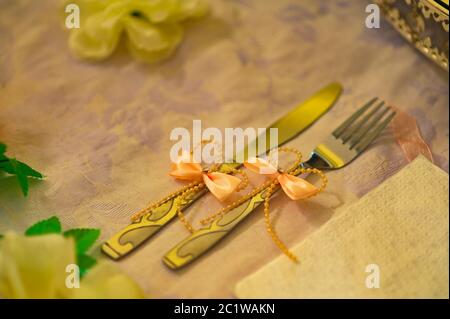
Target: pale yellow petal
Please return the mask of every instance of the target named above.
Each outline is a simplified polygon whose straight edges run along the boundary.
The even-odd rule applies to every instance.
[[[179,0],[160,0],[146,1],[132,0],[134,1],[128,6],[140,14],[149,22],[154,24],[161,23],[165,23],[169,21],[173,21],[174,16],[178,9],[179,4]]]
[[[147,1],[133,0],[129,7],[140,13],[150,22],[154,24],[180,22],[190,18],[197,18],[206,14],[209,8],[207,0],[159,0]]]
[[[69,40],[69,46],[73,53],[79,57],[85,59],[100,60],[109,57],[115,50],[119,42],[123,28],[122,18],[127,15],[127,7],[120,3],[117,5],[111,6],[100,12],[90,16],[87,18],[80,29],[74,29],[71,34]]]
[[[8,232],[0,242],[0,295],[6,298],[59,298],[65,289],[66,271],[66,267],[75,262],[75,253],[73,240],[56,234],[39,236],[28,237]]]
[[[171,55],[182,40],[183,32],[182,28],[178,24],[157,25],[153,25],[142,19],[136,18],[128,18],[126,21],[126,30],[128,38],[128,46],[130,51],[136,58],[150,63],[159,61],[167,58]]]
[[[103,261],[88,272],[81,282],[79,289],[72,289],[72,293],[71,298],[94,299],[131,299],[146,298],[142,290],[131,278],[127,276],[115,265],[109,262]]]

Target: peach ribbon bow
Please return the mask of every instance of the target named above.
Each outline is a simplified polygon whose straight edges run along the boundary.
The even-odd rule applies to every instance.
[[[209,190],[218,200],[223,201],[227,198],[234,192],[241,182],[241,179],[234,176],[218,172],[205,172],[199,163],[193,163],[189,154],[183,154],[176,163],[172,163],[172,171],[168,174],[176,179],[194,181],[199,181],[203,180],[204,183]]]
[[[293,200],[298,200],[310,197],[320,192],[320,189],[303,179],[295,176],[288,173],[281,172],[264,159],[258,158],[252,158],[245,162],[244,161],[244,166],[248,169],[256,173],[269,176],[275,178],[277,178],[280,185],[287,196]]]

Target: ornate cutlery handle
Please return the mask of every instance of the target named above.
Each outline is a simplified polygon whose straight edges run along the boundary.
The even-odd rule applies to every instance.
[[[182,200],[180,195],[165,202],[126,227],[112,237],[102,245],[102,251],[112,259],[118,259],[128,254],[155,234],[166,224],[176,216],[179,208],[183,209],[189,206],[198,198],[207,192],[204,188],[186,197]]]
[[[188,264],[204,253],[218,242],[225,236],[241,221],[246,217],[262,203],[264,202],[264,196],[269,188],[266,188],[261,191],[237,207],[220,217],[216,219],[207,227],[197,230],[184,240],[179,243],[166,254],[163,259],[164,263],[169,267],[173,269],[178,269]]]

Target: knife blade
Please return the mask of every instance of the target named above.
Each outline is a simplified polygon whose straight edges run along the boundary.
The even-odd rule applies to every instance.
[[[133,251],[156,233],[165,225],[176,216],[179,209],[185,210],[188,207],[196,200],[206,193],[206,189],[201,190],[184,197],[178,196],[165,202],[126,227],[114,235],[102,245],[102,251],[108,256],[113,259],[118,259],[127,255]],[[278,147],[295,137],[307,128],[331,108],[342,92],[342,86],[338,83],[331,83],[316,93],[304,102],[300,104],[287,114],[268,127],[269,128],[278,128]],[[241,165],[239,162],[234,164],[222,164],[225,166],[237,167]],[[266,148],[262,153],[269,151],[270,144],[266,142]]]

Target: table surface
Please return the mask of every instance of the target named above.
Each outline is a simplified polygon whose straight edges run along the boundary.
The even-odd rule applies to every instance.
[[[71,56],[67,45],[68,31],[62,27],[61,9],[56,0],[0,0],[0,140],[8,144],[10,153],[46,174],[43,182],[32,181],[29,198],[23,198],[14,178],[0,179],[0,232],[13,229],[20,232],[36,221],[57,214],[65,227],[96,227],[102,230],[103,241],[128,224],[131,214],[150,202],[180,186],[167,175],[169,169],[170,131],[175,127],[192,127],[192,119],[201,119],[204,127],[264,127],[329,82],[340,81],[344,87],[344,93],[336,105],[313,126],[289,144],[307,154],[320,139],[368,99],[377,96],[416,117],[424,139],[431,148],[436,164],[447,171],[449,166],[448,117],[448,75],[413,49],[382,19],[380,29],[366,29],[365,24],[365,2],[357,0],[319,1],[272,1],[244,0],[212,1],[212,14],[206,19],[188,25],[185,40],[174,56],[167,62],[149,66],[136,62],[122,48],[108,61],[94,64],[78,61]],[[266,232],[261,210],[258,210],[208,254],[185,269],[174,273],[162,264],[161,256],[188,234],[179,221],[174,221],[137,251],[117,264],[140,284],[150,297],[233,297],[233,287],[239,280],[280,254]],[[273,217],[281,238],[290,246],[301,241],[336,215],[335,210],[354,201],[406,165],[407,161],[389,129],[356,161],[342,170],[329,173],[329,187],[323,195],[309,201],[293,202],[278,195],[272,202]],[[204,196],[187,214],[193,222],[220,206],[212,197]]]

